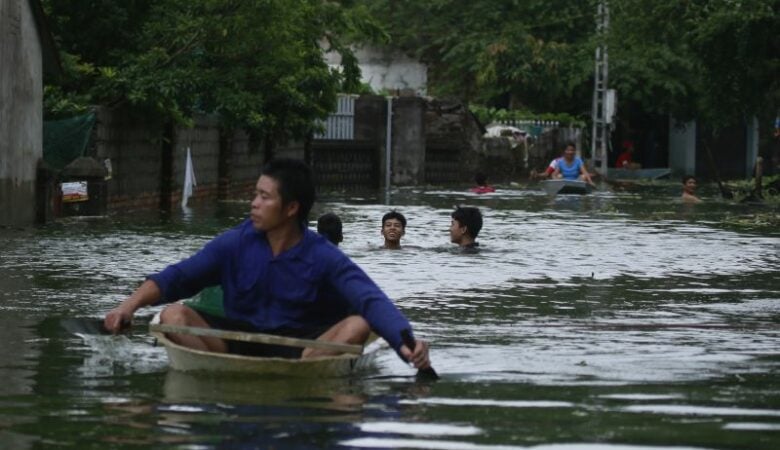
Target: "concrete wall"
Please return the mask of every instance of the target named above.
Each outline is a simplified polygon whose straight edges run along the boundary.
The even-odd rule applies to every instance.
[[[96,111],[96,121],[94,131],[94,144],[93,155],[99,160],[111,159],[112,177],[108,182],[108,210],[157,207],[160,203],[162,172],[162,156],[161,145],[163,138],[163,129],[159,122],[150,120],[143,116],[126,110],[111,110],[99,107]]]
[[[387,98],[376,95],[365,95],[356,99],[355,106],[354,136],[356,143],[365,147],[362,151],[364,155],[373,158],[374,164],[370,169],[376,178],[365,188],[384,188],[387,166],[386,162],[387,126]]]
[[[193,190],[193,195],[187,202],[217,198],[218,184],[218,171],[220,151],[220,135],[217,121],[214,117],[201,116],[196,118],[194,128],[176,128],[174,138],[175,143],[172,149],[172,172],[170,192],[172,205],[180,204],[185,174],[187,149],[190,149],[197,186]]]
[[[37,164],[42,157],[42,101],[43,97],[41,47],[33,15],[28,0],[0,0],[0,212],[0,225],[20,226],[32,224],[35,219],[35,185]]]
[[[393,185],[415,185],[422,184],[425,180],[426,140],[425,121],[426,106],[424,100],[418,97],[400,97],[393,100],[392,143],[392,172],[391,177]]]
[[[228,147],[220,153],[223,160],[221,170],[221,191],[220,198],[227,199],[251,199],[264,159],[264,152],[261,143],[253,141],[248,134],[242,131],[236,131],[230,138]]]
[[[218,123],[215,118],[204,116],[196,117],[194,128],[178,127],[173,129],[167,149],[165,143],[165,128],[157,120],[149,120],[145,116],[125,110],[112,111],[105,108],[98,108],[93,143],[92,155],[99,160],[111,159],[112,176],[108,183],[108,210],[117,210],[141,208],[174,207],[180,203],[184,179],[187,149],[190,149],[197,184],[193,190],[193,196],[188,202],[215,200],[221,194],[226,198],[248,198],[253,189],[264,157],[261,146],[251,145],[249,136],[242,132],[235,132],[227,142],[227,147],[222,150]]]
[[[109,211],[143,208],[176,208],[181,199],[187,148],[191,150],[197,184],[190,202],[211,201],[218,199],[250,199],[266,154],[262,142],[256,142],[244,132],[237,131],[227,136],[221,134],[218,121],[212,117],[197,117],[193,128],[166,129],[158,120],[124,110],[110,110],[101,107],[95,112],[97,117],[92,147],[87,153],[100,161],[110,159],[113,174],[107,185]],[[489,161],[480,153],[483,132],[473,117],[462,104],[423,100],[419,97],[401,97],[393,99],[392,150],[392,185],[417,185],[425,183],[465,183],[473,177],[473,172]],[[303,159],[310,157],[319,189],[377,189],[384,178],[387,106],[386,98],[378,96],[364,96],[355,101],[355,139],[351,141],[313,140],[308,153],[303,142],[292,142],[274,147],[273,155]],[[507,162],[498,157],[495,166],[505,167]]]
[[[218,121],[212,117],[197,117],[193,128],[176,127],[165,140],[166,129],[157,121],[129,111],[98,108],[92,149],[88,150],[89,155],[101,161],[111,160],[112,176],[107,183],[109,211],[121,211],[131,209],[177,208],[180,203],[185,171],[187,147],[191,152],[196,182],[189,204],[219,199],[251,199],[259,173],[266,156],[263,143],[254,141],[247,133],[239,130],[228,136],[221,136]],[[380,97],[371,97],[366,102],[358,103],[356,122],[356,141],[314,141],[312,145],[313,166],[319,186],[329,189],[378,188],[379,133],[372,124],[385,101]],[[273,148],[274,156],[304,159],[304,142],[292,142]]]
[[[425,181],[430,184],[455,183],[465,183],[469,181],[485,162],[482,140],[483,131],[464,105],[458,102],[433,99],[427,101],[425,117],[426,129]]]

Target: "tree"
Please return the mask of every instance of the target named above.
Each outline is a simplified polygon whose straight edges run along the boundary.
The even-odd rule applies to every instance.
[[[385,21],[393,44],[418,57],[429,65],[429,89],[435,95],[454,96],[464,100],[485,103],[508,103],[515,108],[527,108],[539,111],[579,112],[588,110],[593,66],[592,62],[593,2],[573,2],[562,0],[475,0],[440,0],[421,2],[410,0],[371,0],[371,10]]]
[[[225,127],[242,127],[271,141],[303,137],[311,132],[317,119],[324,118],[335,105],[336,95],[344,85],[356,85],[360,70],[350,67],[342,73],[328,67],[322,57],[321,41],[349,55],[349,50],[340,39],[340,35],[377,29],[366,16],[346,9],[339,2],[264,0],[141,0],[121,2],[98,0],[90,2],[90,9],[77,0],[44,0],[45,6],[52,19],[54,32],[64,53],[69,76],[57,86],[46,90],[55,97],[68,97],[78,104],[90,103],[112,105],[129,104],[154,111],[171,120],[188,123],[196,112],[217,114]]]
[[[592,96],[593,53],[601,37],[595,34],[596,0],[577,2],[561,0],[433,0],[422,2],[411,0],[369,0],[370,10],[385,22],[393,44],[420,58],[429,65],[429,90],[435,95],[451,95],[466,100],[488,104],[507,103],[514,108],[575,113],[589,110]],[[610,85],[618,90],[621,98],[636,101],[645,111],[670,114],[681,119],[697,118],[714,127],[721,127],[766,111],[774,114],[778,105],[780,74],[780,0],[609,0],[611,23],[605,39],[609,49]]]
[[[698,119],[715,128],[737,123],[751,116],[776,107],[780,98],[780,81],[777,76],[780,71],[780,37],[776,34],[780,26],[780,1],[776,0],[665,0],[650,2],[639,0],[612,0],[611,5],[611,24],[608,39],[610,55],[610,82],[623,96],[637,101],[648,111],[668,113],[680,119]]]

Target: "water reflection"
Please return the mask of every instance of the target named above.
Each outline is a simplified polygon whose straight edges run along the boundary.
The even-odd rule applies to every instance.
[[[163,390],[165,402],[174,404],[189,403],[255,404],[312,407],[325,410],[352,413],[360,411],[366,400],[359,381],[351,378],[337,378],[292,380],[280,379],[273,377],[263,378],[244,376],[217,375],[205,373],[189,373],[172,370],[166,373]]]

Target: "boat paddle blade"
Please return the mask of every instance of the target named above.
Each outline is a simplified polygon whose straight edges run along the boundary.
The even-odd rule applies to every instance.
[[[417,376],[418,380],[436,380],[440,378],[432,366],[428,367],[423,369],[418,369]],[[401,336],[403,344],[408,348],[413,351],[416,346],[416,342],[411,333],[410,329],[405,329],[401,331]]]
[[[60,320],[61,326],[67,331],[73,334],[92,335],[113,335],[104,327],[104,320],[101,318],[65,318]],[[130,322],[122,324],[121,334],[130,330]]]
[[[106,330],[103,324],[103,319],[93,318],[65,318],[60,321],[61,326],[67,331],[73,334],[96,335],[108,335],[112,334]]]

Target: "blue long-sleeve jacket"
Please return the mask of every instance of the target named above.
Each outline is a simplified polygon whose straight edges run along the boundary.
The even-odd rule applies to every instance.
[[[335,324],[352,312],[361,315],[375,332],[381,336],[398,352],[401,345],[401,330],[411,328],[408,321],[391,301],[365,273],[335,246],[316,233],[305,229],[300,243],[274,257],[264,232],[255,230],[251,221],[247,220],[238,226],[216,237],[193,256],[147,277],[157,284],[162,294],[161,302],[170,302],[192,296],[208,286],[221,285],[224,293],[224,306],[226,317],[250,322],[260,331],[286,327],[295,328]]]

